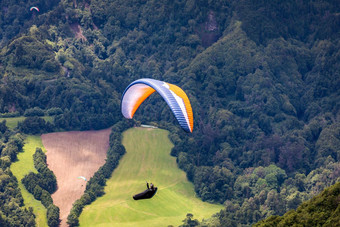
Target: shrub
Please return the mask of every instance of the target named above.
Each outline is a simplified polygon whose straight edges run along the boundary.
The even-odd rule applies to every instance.
[[[46,111],[46,114],[49,116],[59,115],[63,113],[62,109],[57,107],[54,107],[49,109]]]
[[[37,107],[32,108],[28,109],[24,112],[24,116],[44,116],[44,112],[41,108]]]

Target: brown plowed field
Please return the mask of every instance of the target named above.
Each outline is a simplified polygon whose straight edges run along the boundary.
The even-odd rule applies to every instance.
[[[86,185],[86,181],[77,177],[83,176],[88,180],[92,177],[97,170],[105,163],[106,153],[109,147],[109,136],[112,129],[104,129],[106,130],[92,131],[81,131],[63,132],[44,134],[42,136],[42,142],[47,151],[47,163],[49,168],[53,171],[56,176],[58,185],[58,189],[52,196],[54,204],[60,208],[61,226],[66,226],[67,217],[72,207],[72,204],[83,195]]]

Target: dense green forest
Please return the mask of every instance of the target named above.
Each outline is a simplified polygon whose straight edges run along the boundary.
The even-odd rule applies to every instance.
[[[273,216],[254,225],[255,227],[268,226],[291,226],[295,225],[308,226],[340,226],[340,211],[339,207],[340,191],[340,181],[333,186],[325,190],[319,195],[315,197],[309,201],[304,203],[297,208],[296,211],[293,210],[287,213],[283,217],[277,216]]]
[[[177,157],[179,167],[185,171],[189,180],[194,183],[197,195],[205,201],[223,203],[226,207],[217,216],[216,221],[222,226],[247,226],[272,215],[282,215],[340,180],[340,2],[332,0],[241,1],[165,0],[66,0],[54,1],[32,0],[1,0],[0,6],[0,112],[2,117],[29,116],[25,121],[19,124],[18,131],[24,133],[39,133],[60,130],[82,130],[107,128],[122,120],[120,109],[120,98],[126,86],[134,80],[145,77],[163,80],[178,85],[188,94],[194,113],[194,132],[188,135],[180,129],[169,108],[159,95],[153,95],[136,111],[135,118],[138,122],[151,123],[170,130],[170,137],[175,146],[170,154]],[[1,165],[7,166],[16,159],[6,127],[2,123],[0,145]],[[37,116],[54,115],[53,125],[44,121]],[[12,179],[11,174],[4,167],[3,174]],[[37,6],[39,11],[29,11],[30,6]],[[11,198],[21,197],[15,193]],[[22,204],[17,202],[18,210]]]

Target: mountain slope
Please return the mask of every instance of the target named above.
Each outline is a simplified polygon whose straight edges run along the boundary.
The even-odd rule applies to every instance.
[[[1,1],[1,16],[0,25],[4,35],[1,41],[0,64],[0,113],[5,116],[18,116],[33,112],[37,108],[46,113],[53,112],[57,115],[53,123],[55,130],[77,130],[100,129],[109,127],[122,119],[120,112],[120,97],[126,86],[135,79],[146,77],[163,80],[180,86],[190,97],[194,114],[194,132],[188,136],[178,129],[176,120],[160,96],[153,95],[141,105],[135,115],[136,120],[144,123],[153,122],[171,131],[170,137],[175,146],[170,153],[177,158],[179,167],[185,171],[189,180],[194,183],[196,193],[202,200],[223,203],[226,207],[219,217],[227,222],[249,225],[271,215],[281,215],[317,194],[339,180],[340,158],[339,122],[340,116],[340,51],[340,5],[335,0],[275,1],[230,0],[226,1],[168,0],[151,1],[65,0],[47,4],[41,0],[33,2],[42,10],[33,16],[26,11],[29,6],[23,0],[11,1]]]
[[[291,226],[295,225],[310,226],[340,226],[340,181],[334,185],[324,190],[321,194],[316,196],[310,200],[300,205],[296,210],[292,210],[282,216],[272,216],[254,225],[255,227],[272,226]]]

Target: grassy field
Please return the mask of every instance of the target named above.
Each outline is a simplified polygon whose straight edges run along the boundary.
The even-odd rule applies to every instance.
[[[30,172],[37,172],[34,166],[33,159],[33,154],[35,153],[36,147],[41,147],[44,151],[40,136],[27,136],[24,147],[24,152],[18,154],[18,160],[12,164],[10,168],[11,170],[18,180],[19,187],[23,196],[24,202],[26,207],[33,207],[34,213],[36,216],[36,222],[38,227],[47,226],[46,209],[38,200],[34,199],[33,195],[29,193],[21,182],[21,180],[24,176]]]
[[[222,205],[216,205],[203,202],[195,196],[193,185],[187,179],[184,172],[177,167],[175,158],[170,156],[170,151],[173,145],[169,140],[167,131],[159,129],[151,129],[135,128],[127,130],[124,134],[123,143],[127,151],[121,160],[119,165],[107,183],[104,196],[97,199],[94,203],[85,207],[80,217],[80,226],[166,226],[170,225],[177,226],[181,224],[187,213],[192,213],[196,219],[201,220],[208,217],[222,209]],[[133,200],[132,196],[146,189],[145,180],[152,182],[158,187],[158,192],[152,199],[135,201]]]
[[[15,128],[17,126],[18,122],[23,121],[24,121],[26,117],[22,116],[18,117],[8,118],[0,118],[0,122],[3,122],[1,121],[6,120],[6,126],[11,129]],[[53,117],[49,116],[44,116],[42,117],[45,121],[52,122],[53,122]]]

